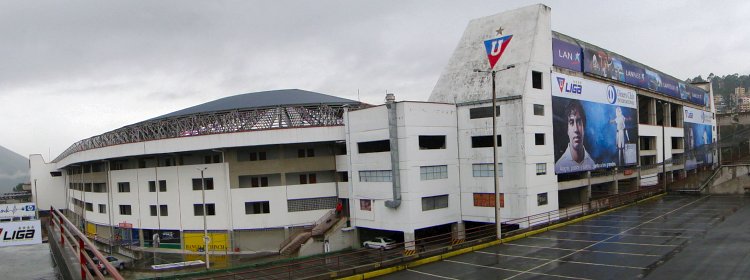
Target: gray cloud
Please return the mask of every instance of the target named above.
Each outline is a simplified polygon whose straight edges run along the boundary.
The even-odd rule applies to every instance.
[[[426,100],[469,20],[534,3],[530,1],[341,1],[138,1],[116,2],[80,1],[0,1],[0,100],[0,104],[11,104],[0,109],[0,125],[12,133],[0,133],[0,144],[25,155],[50,151],[53,157],[78,140],[183,108],[234,94],[284,88],[300,88],[380,104],[386,90],[396,93],[399,100]],[[709,74],[747,73],[750,68],[741,58],[748,57],[750,39],[742,28],[749,5],[740,1],[705,2],[698,0],[678,3],[663,1],[547,1],[553,12],[553,29],[590,42],[640,61],[680,78]]]

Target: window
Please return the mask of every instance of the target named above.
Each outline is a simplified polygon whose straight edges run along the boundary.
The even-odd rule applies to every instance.
[[[246,202],[245,205],[245,213],[248,214],[266,214],[270,213],[270,208],[269,201],[261,201],[259,202]]]
[[[548,203],[548,197],[547,193],[541,193],[537,195],[537,198],[538,206],[547,205]]]
[[[85,203],[85,207],[86,211],[90,211],[93,212],[93,203],[87,203],[89,202]]]
[[[493,193],[474,193],[473,196],[473,205],[476,207],[495,207],[495,194]],[[500,208],[504,207],[504,195],[502,192],[500,195]]]
[[[150,215],[153,216],[158,216],[156,215],[164,216],[168,216],[168,206],[166,205],[159,205],[159,212],[157,212],[157,205],[150,205]]]
[[[491,135],[487,135],[489,136],[472,136],[472,148],[478,148],[493,147],[492,139]],[[497,135],[497,146],[500,147],[502,146],[502,140],[501,135]]]
[[[308,174],[300,174],[299,177],[300,181],[300,184],[316,184],[317,182],[315,173],[312,173]]]
[[[267,187],[268,185],[268,177],[251,177],[251,187]]]
[[[366,199],[361,199],[360,202],[360,210],[365,211],[372,211],[372,200]]]
[[[544,116],[544,105],[538,104],[533,104],[533,111],[534,115],[543,116]]]
[[[424,136],[420,135],[419,138],[419,149],[421,150],[442,149],[446,149],[446,136],[442,135],[432,136]]]
[[[348,172],[344,171],[342,172],[337,172],[339,182],[349,182]]]
[[[84,186],[84,191],[87,192],[92,192],[92,183],[85,183]]]
[[[206,211],[208,216],[214,216],[216,215],[215,210],[215,204],[211,203],[207,203],[206,205],[205,203]],[[203,204],[194,204],[194,215],[197,216],[203,216]]]
[[[217,154],[215,155],[208,155],[204,156],[204,164],[219,163],[221,163],[221,154]]]
[[[106,184],[104,183],[93,183],[93,192],[100,193],[106,193],[107,191]]]
[[[318,197],[320,198],[296,199],[291,199],[287,201],[288,208],[288,212],[294,212],[307,211],[329,209],[335,209],[338,202],[338,197]]]
[[[360,154],[369,153],[386,152],[390,151],[390,141],[388,140],[381,140],[377,141],[361,142],[357,143],[358,151]]]
[[[538,89],[543,89],[542,82],[542,72],[532,71],[532,84],[533,88]]]
[[[492,163],[482,163],[478,164],[472,164],[472,169],[473,177],[493,177],[494,173],[493,167]],[[503,167],[502,163],[498,163],[498,177],[503,177]]]
[[[252,161],[260,161],[265,160],[267,159],[266,152],[262,151],[263,152],[253,152],[249,153],[249,160]]]
[[[148,182],[149,188],[149,192],[156,192],[156,185],[155,181],[150,181]]]
[[[129,182],[118,182],[118,192],[123,193],[130,192],[130,186]]]
[[[160,180],[159,183],[159,192],[166,192],[167,190],[167,184],[166,180]]]
[[[203,186],[201,180],[201,178],[195,178],[193,179],[192,180],[193,190],[202,190]],[[205,188],[205,190],[213,190],[214,188],[213,182],[213,178],[204,178]]]
[[[98,204],[98,212],[101,213],[106,213],[106,205],[104,204]]]
[[[58,177],[62,176],[62,172],[60,171],[52,171],[51,173],[50,171],[50,176],[53,177]]]
[[[536,175],[545,175],[546,173],[546,163],[537,163],[536,166]]]
[[[443,179],[448,178],[448,176],[447,165],[441,165],[437,166],[424,166],[420,167],[420,179],[423,180],[428,180]]]
[[[487,118],[491,118],[492,116],[492,111],[493,111],[491,106],[487,106],[489,107],[483,107],[473,108],[469,109],[470,119]],[[500,116],[500,106],[496,106],[496,116]]]
[[[439,196],[427,197],[423,197],[422,200],[422,211],[426,211],[445,208],[448,208],[448,195],[441,195]]]
[[[119,211],[120,215],[132,215],[131,206],[132,205],[119,205]]]
[[[392,180],[392,175],[391,170],[376,170],[372,171],[359,171],[359,176],[360,182],[391,182]]]
[[[545,134],[541,133],[536,133],[535,136],[535,145],[544,145],[545,143]]]
[[[306,149],[298,149],[298,158],[310,157],[314,157],[315,156],[314,149],[310,148]]]

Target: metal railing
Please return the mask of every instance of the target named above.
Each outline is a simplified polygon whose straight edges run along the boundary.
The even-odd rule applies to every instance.
[[[486,224],[465,229],[464,239],[457,239],[455,233],[449,233],[432,236],[405,243],[395,244],[396,249],[388,250],[368,249],[364,248],[341,253],[331,253],[311,257],[287,260],[270,263],[254,265],[211,273],[207,272],[175,276],[180,279],[324,279],[347,276],[362,273],[376,269],[401,264],[415,259],[439,255],[447,252],[496,240],[496,224]],[[659,194],[663,191],[660,187],[650,187],[635,191],[597,199],[571,207],[507,221],[502,223],[504,238],[521,234],[553,224],[635,202],[639,200]]]
[[[68,253],[77,254],[80,267],[81,279],[105,279],[97,264],[93,261],[92,256],[89,256],[89,251],[103,266],[103,268],[112,278],[120,280],[124,279],[119,273],[115,267],[110,264],[102,253],[98,251],[97,247],[71,222],[58,210],[51,207],[50,212],[51,213],[49,229],[54,231],[60,236],[59,240],[50,240],[50,242],[58,242],[63,252],[67,251]]]

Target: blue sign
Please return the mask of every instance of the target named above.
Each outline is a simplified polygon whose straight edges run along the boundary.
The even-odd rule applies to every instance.
[[[629,62],[617,55],[604,50],[593,48],[583,48],[583,70],[584,72],[619,81],[634,86],[650,90],[676,99],[680,99],[692,103],[706,107],[709,103],[708,93],[703,90],[691,85],[686,84],[676,79],[649,68],[642,67]],[[556,51],[554,45],[552,51]],[[558,59],[556,54],[554,59]]]
[[[563,68],[579,72],[583,71],[582,70],[582,50],[580,46],[566,42],[556,38],[552,38],[553,60],[553,65]]]

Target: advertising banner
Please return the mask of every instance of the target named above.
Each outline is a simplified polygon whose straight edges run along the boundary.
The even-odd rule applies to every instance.
[[[7,219],[21,217],[34,217],[35,215],[36,208],[34,203],[17,203],[13,204],[0,204],[0,219]]]
[[[580,72],[582,71],[582,48],[578,45],[566,42],[556,38],[552,38],[553,58],[553,65],[575,71]]]
[[[20,245],[38,244],[42,243],[41,221],[37,220],[29,221],[10,222],[0,223],[0,247]]]
[[[204,245],[204,235],[201,231],[200,233],[195,232],[193,233],[184,233],[185,250],[196,252],[203,251]],[[209,232],[209,251],[224,251],[228,250],[228,238],[226,233],[213,233]]]
[[[703,90],[691,85],[682,82],[676,79],[649,68],[635,65],[627,61],[618,55],[595,47],[589,46],[582,48],[583,56],[583,70],[584,72],[615,80],[638,87],[651,90],[670,97],[687,101],[698,105],[705,106],[708,104],[708,94]],[[556,52],[553,59],[558,59]],[[553,51],[555,51],[554,46],[554,38],[553,41]]]
[[[553,72],[551,76],[552,83],[553,134],[555,153],[555,174],[586,171],[602,168],[633,165],[637,163],[637,142],[638,136],[636,95],[635,91],[610,84],[602,83]]]
[[[691,170],[703,165],[714,163],[714,159],[716,156],[716,150],[712,147],[714,115],[712,113],[688,107],[684,107],[684,131],[685,149],[685,170]]]

